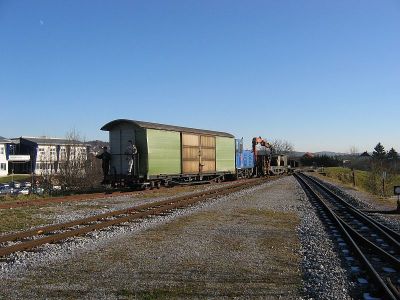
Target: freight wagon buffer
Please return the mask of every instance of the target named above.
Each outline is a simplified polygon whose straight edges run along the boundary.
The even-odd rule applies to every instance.
[[[109,132],[110,152],[112,156],[111,165],[110,179],[113,184],[129,185],[158,186],[162,184],[179,183],[217,179],[235,175],[235,145],[234,136],[228,133],[190,128],[166,125],[132,120],[120,119],[105,124],[101,129]],[[130,139],[137,148],[138,152],[135,159],[132,175],[128,175],[128,159],[124,153]]]

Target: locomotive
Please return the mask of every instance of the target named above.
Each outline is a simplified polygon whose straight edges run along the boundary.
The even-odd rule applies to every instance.
[[[114,186],[128,186],[155,187],[183,184],[203,183],[213,181],[233,180],[239,178],[247,178],[255,176],[266,176],[270,174],[271,148],[267,141],[259,137],[252,140],[252,150],[244,150],[243,139],[237,139],[230,133],[176,126],[125,119],[117,119],[106,124],[100,129],[109,132],[109,139],[111,159],[109,181]],[[137,153],[134,157],[133,166],[131,170],[125,150],[128,145],[128,141],[136,145]]]

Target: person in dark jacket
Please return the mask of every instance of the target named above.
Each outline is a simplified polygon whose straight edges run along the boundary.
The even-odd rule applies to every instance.
[[[96,158],[101,159],[102,161],[103,179],[102,184],[105,184],[106,182],[109,171],[111,158],[111,154],[107,151],[107,147],[103,147],[103,153],[96,155]]]

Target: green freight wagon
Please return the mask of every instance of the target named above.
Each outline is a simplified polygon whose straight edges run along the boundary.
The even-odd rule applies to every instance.
[[[123,185],[140,184],[148,184],[155,185],[175,183],[183,183],[193,181],[204,181],[222,178],[235,175],[235,145],[234,136],[228,133],[167,125],[124,119],[120,119],[109,122],[100,129],[109,132],[110,152],[112,156],[110,172],[110,180],[114,183]],[[137,154],[133,156],[133,167],[129,171],[131,156],[129,152],[129,140],[137,146]]]

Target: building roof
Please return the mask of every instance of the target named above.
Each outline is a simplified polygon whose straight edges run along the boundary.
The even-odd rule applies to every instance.
[[[314,157],[314,154],[310,153],[311,152],[306,152],[303,156],[303,157],[307,157],[312,158]]]
[[[371,157],[371,155],[366,151],[364,152],[359,156],[362,157]]]
[[[231,134],[224,132],[215,131],[198,129],[185,127],[175,126],[148,122],[132,120],[124,119],[118,119],[105,124],[100,130],[109,131],[114,127],[124,123],[132,124],[139,127],[147,129],[153,129],[173,131],[193,133],[197,134],[212,135],[224,137],[229,137],[233,138],[234,136]]]
[[[58,138],[46,137],[32,137],[21,136],[21,137],[16,139],[30,141],[30,142],[42,145],[76,145],[78,144],[85,145],[84,143],[79,141],[67,139]]]
[[[0,143],[11,143],[12,141],[8,139],[1,136],[0,137]]]

